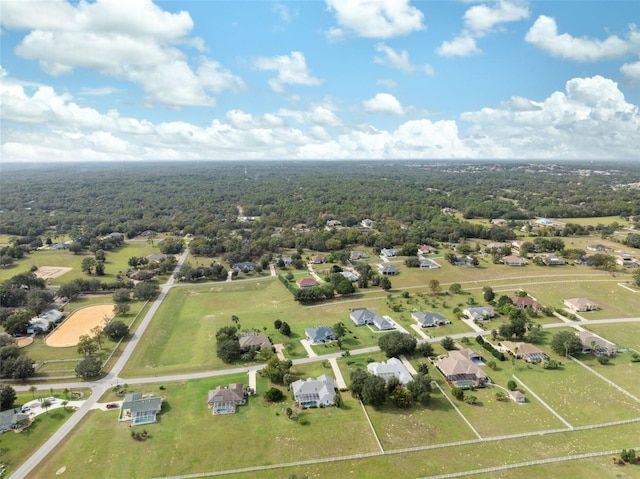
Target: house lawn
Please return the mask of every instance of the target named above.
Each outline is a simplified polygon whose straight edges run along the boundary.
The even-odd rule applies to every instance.
[[[579,360],[600,374],[640,399],[640,362],[631,362],[631,354],[628,352],[623,352],[614,357],[609,358],[609,363],[605,365],[601,365],[595,356],[581,356]]]
[[[615,343],[618,349],[634,348],[636,351],[640,352],[640,323],[620,323],[618,324],[612,324],[586,325],[586,329],[587,329]]]
[[[266,403],[260,394],[249,398],[247,405],[239,406],[235,415],[213,416],[206,404],[207,391],[217,384],[228,384],[230,378],[210,378],[210,379],[164,384],[165,389],[158,392],[158,385],[130,387],[130,391],[155,392],[166,398],[158,423],[136,428],[147,430],[152,437],[144,442],[134,441],[130,435],[131,429],[127,423],[118,423],[116,411],[91,411],[74,433],[40,464],[34,473],[34,477],[50,476],[66,465],[65,477],[152,477],[231,469],[256,465],[374,451],[376,446],[368,424],[356,401],[345,394],[343,408],[324,408],[295,411],[293,418],[302,415],[310,422],[306,426],[286,417],[285,410],[293,404],[289,399],[277,404]],[[322,437],[322,447],[317,443]],[[264,387],[261,381],[258,391]]]

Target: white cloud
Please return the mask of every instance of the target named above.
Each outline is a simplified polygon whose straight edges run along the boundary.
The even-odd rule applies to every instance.
[[[285,85],[297,85],[315,86],[320,85],[323,81],[312,76],[307,67],[304,55],[300,52],[294,51],[289,56],[285,55],[273,57],[260,57],[253,62],[256,69],[270,71],[277,71],[279,75],[275,78],[271,78],[268,82],[273,91],[280,92],[285,91]]]
[[[467,33],[463,33],[463,34],[454,38],[451,42],[445,41],[436,49],[436,53],[441,56],[449,57],[458,56],[467,56],[480,53],[480,49],[477,47],[475,39]]]
[[[627,63],[623,64],[620,70],[623,75],[623,81],[633,84],[640,83],[640,61],[632,63]]]
[[[499,29],[502,24],[523,20],[529,17],[528,1],[500,0],[489,4],[474,5],[467,10],[464,15],[464,30],[451,41],[444,41],[436,50],[437,55],[450,57],[457,56],[467,56],[482,53],[477,46],[476,40]]]
[[[398,86],[396,82],[394,80],[390,79],[377,79],[376,84],[385,86],[388,88],[393,89],[397,87]]]
[[[86,96],[104,96],[113,94],[119,91],[117,88],[110,87],[92,88],[86,87],[82,87],[79,94]]]
[[[409,0],[326,0],[329,9],[335,11],[337,20],[341,27],[355,33],[358,36],[368,38],[389,38],[408,34],[424,29],[422,12],[418,9],[409,5]]]
[[[194,23],[187,12],[168,13],[148,0],[99,0],[93,3],[83,2],[72,4],[60,0],[53,2],[38,2],[38,8],[31,2],[8,1],[3,3],[2,25],[8,28],[30,30],[16,48],[16,54],[27,59],[37,60],[44,71],[51,75],[69,74],[76,68],[90,69],[109,76],[134,82],[142,86],[150,101],[158,101],[173,107],[192,105],[212,105],[216,102],[208,93],[218,92],[225,88],[240,88],[244,86],[243,81],[211,60],[201,59],[197,71],[192,69],[180,47],[191,46],[200,51],[206,50],[202,38],[188,38]],[[179,80],[173,80],[165,76],[170,72],[176,74]]]
[[[278,15],[283,22],[288,23],[292,22],[293,19],[298,16],[298,12],[290,10],[288,5],[282,2],[276,1],[273,5],[273,9]]]
[[[422,72],[428,75],[434,75],[433,68],[429,65],[415,65],[409,60],[409,56],[406,50],[397,51],[383,43],[380,43],[375,46],[376,51],[383,53],[382,57],[374,56],[374,62],[398,69],[407,73]]]
[[[394,115],[405,115],[405,110],[395,96],[387,93],[378,93],[372,98],[363,102],[363,106],[365,111],[373,113],[380,113]]]
[[[547,16],[541,15],[527,33],[525,37],[526,41],[554,56],[584,62],[592,62],[620,57],[633,52],[640,55],[640,34],[633,25],[627,40],[622,39],[615,35],[609,36],[605,40],[601,40],[583,37],[577,38],[566,33],[558,34],[558,28],[554,19]]]
[[[484,108],[479,111],[463,113],[460,118],[473,123],[468,141],[483,140],[473,146],[493,149],[526,158],[637,158],[637,153],[640,149],[640,108],[625,101],[624,96],[614,81],[600,76],[589,78],[574,78],[566,83],[565,92],[555,92],[541,102],[519,98],[514,98],[496,108]]]

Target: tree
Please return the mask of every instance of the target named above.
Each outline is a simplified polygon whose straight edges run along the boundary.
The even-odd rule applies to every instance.
[[[400,384],[398,384],[389,395],[389,398],[394,405],[399,408],[410,408],[413,403],[413,396],[411,392],[406,388]]]
[[[97,343],[100,350],[102,350],[103,339],[104,335],[103,328],[99,325],[98,325],[91,329],[92,336],[93,334],[92,339]]]
[[[291,419],[293,412],[292,408],[288,407],[287,406],[285,413],[286,411],[287,418]]]
[[[555,334],[551,341],[551,347],[553,351],[562,356],[567,356],[577,354],[582,351],[582,344],[579,338],[571,331],[562,331]]]
[[[434,355],[435,354],[434,349],[432,344],[427,342],[422,342],[416,346],[416,351],[424,357],[429,357]]]
[[[280,319],[276,319],[274,322],[274,328],[277,330],[279,330],[282,325],[282,321]]]
[[[455,398],[459,400],[462,400],[464,396],[464,390],[458,387],[455,387],[451,389],[451,393],[454,397]]]
[[[15,390],[9,385],[0,386],[0,410],[4,410],[12,408],[17,397]]]
[[[53,301],[53,297],[52,293],[46,290],[40,289],[32,289],[27,292],[26,297],[26,305],[29,310],[35,315],[40,314],[44,309],[47,306]]]
[[[283,384],[285,375],[289,374],[292,363],[290,360],[279,360],[278,356],[273,356],[267,363],[265,367],[261,370],[260,374],[265,377],[269,378],[273,383],[279,384]]]
[[[477,403],[477,397],[471,394],[464,394],[463,397],[464,402],[468,404],[473,405]]]
[[[363,403],[368,405],[379,406],[383,404],[386,400],[386,385],[384,379],[374,375],[369,374],[363,386],[361,394]]]
[[[105,262],[106,260],[106,254],[104,250],[102,249],[98,249],[95,253],[95,257],[96,261],[101,262]]]
[[[98,350],[98,345],[91,336],[87,335],[82,335],[79,337],[79,341],[77,345],[77,353],[85,355],[91,355]]]
[[[103,331],[106,336],[113,341],[117,341],[125,337],[129,334],[129,328],[123,321],[117,320],[112,320],[105,326]]]
[[[11,377],[14,379],[19,379],[24,380],[31,377],[35,376],[35,369],[33,364],[33,360],[27,356],[21,355],[13,361],[12,368]]]
[[[486,302],[492,302],[495,298],[495,294],[492,288],[486,285],[483,289],[483,297]]]
[[[392,287],[390,279],[386,276],[384,276],[380,279],[380,283],[379,284],[382,289],[386,291],[390,290]]]
[[[114,315],[123,314],[125,314],[129,312],[131,308],[130,304],[129,304],[125,302],[115,303],[113,310]]]
[[[29,387],[29,392],[33,393],[32,394],[32,399],[36,398],[35,397],[35,392],[37,391],[37,387],[33,385]]]
[[[131,296],[130,290],[121,288],[122,289],[117,289],[113,294],[113,301],[116,303],[121,303],[128,302],[131,300]]]
[[[6,318],[3,324],[6,333],[16,336],[17,335],[25,335],[30,324],[31,314],[29,311],[23,310],[24,311],[19,311],[12,314]]]
[[[458,283],[452,283],[449,288],[449,292],[452,294],[461,294],[463,291],[462,286]]]
[[[410,354],[414,352],[416,348],[417,342],[416,338],[406,333],[403,333],[399,331],[393,331],[384,335],[378,340],[378,345],[388,358],[395,357],[404,354]]]
[[[455,342],[452,337],[446,336],[448,337],[443,338],[440,343],[445,350],[450,351],[456,349]]]
[[[104,276],[105,272],[105,263],[101,261],[97,261],[95,267],[95,272],[97,276]]]
[[[81,271],[90,275],[92,274],[93,270],[96,266],[97,262],[95,258],[91,257],[87,257],[82,260],[81,267]]]
[[[237,339],[224,339],[218,341],[216,350],[218,357],[227,363],[232,363],[240,359],[243,353],[240,347],[239,343]]]
[[[291,329],[287,322],[282,322],[282,324],[279,331],[285,336],[289,336],[291,333]]]
[[[514,380],[509,380],[507,383],[507,389],[509,389],[509,391],[513,391],[517,390],[517,385]]]
[[[158,287],[155,283],[141,282],[134,287],[133,294],[134,297],[143,301],[147,301],[153,299],[158,292]]]
[[[280,401],[284,399],[284,395],[282,391],[277,388],[273,387],[271,388],[265,392],[264,396],[267,401],[272,402],[276,402]]]
[[[100,375],[102,367],[102,364],[100,359],[94,356],[88,356],[80,362],[75,369],[76,375],[84,379],[88,379],[96,377]]]
[[[430,400],[430,396],[432,389],[431,382],[431,378],[426,374],[422,374],[419,370],[419,374],[411,381],[407,385],[407,389],[412,393],[412,398],[418,402],[423,405],[427,405]]]
[[[337,338],[341,338],[345,336],[347,331],[347,330],[343,323],[342,322],[338,322],[332,326],[332,329],[334,333]]]
[[[45,399],[41,401],[41,407],[44,408],[46,413],[48,414],[48,409],[52,404],[52,403],[49,399]]]
[[[433,279],[429,281],[429,287],[431,291],[432,294],[435,295],[439,294],[439,293],[441,289],[440,283],[437,279]]]
[[[502,390],[498,390],[495,394],[495,397],[497,401],[503,401],[506,399],[506,395]]]

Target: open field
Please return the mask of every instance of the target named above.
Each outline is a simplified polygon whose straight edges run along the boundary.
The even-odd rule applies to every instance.
[[[113,316],[113,304],[96,306],[90,306],[77,310],[73,313],[44,340],[48,346],[55,347],[68,347],[77,345],[81,335],[89,334],[94,327],[99,326],[104,326]]]
[[[585,328],[615,343],[619,349],[632,348],[640,352],[640,327],[636,324],[615,324],[607,325],[604,324],[600,325],[589,325]],[[640,312],[636,310],[636,314],[640,314]]]
[[[609,363],[605,365],[600,364],[594,356],[581,356],[580,361],[608,379],[637,397],[640,398],[640,362],[631,362],[631,354],[627,351],[609,359]]]

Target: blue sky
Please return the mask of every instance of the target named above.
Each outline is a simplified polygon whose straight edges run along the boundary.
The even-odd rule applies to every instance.
[[[122,0],[69,2],[62,0],[1,0],[0,7],[1,162],[38,161],[86,161],[296,159],[640,159],[640,1],[523,1],[314,0],[300,1],[178,1]]]

